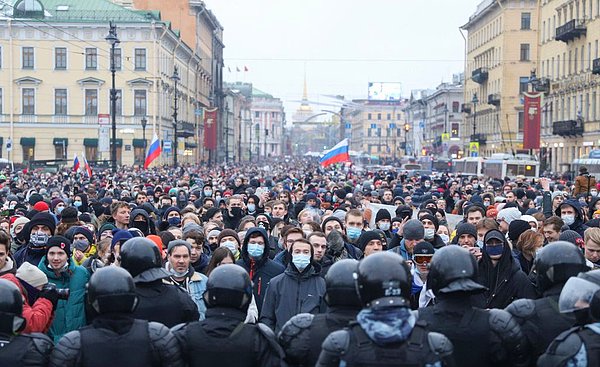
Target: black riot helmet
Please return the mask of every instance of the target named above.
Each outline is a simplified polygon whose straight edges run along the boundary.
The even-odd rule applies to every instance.
[[[135,285],[132,277],[126,270],[114,266],[98,268],[92,275],[87,286],[87,300],[94,310],[100,314],[113,313],[130,313],[134,311],[138,302],[138,298],[135,291]]]
[[[0,279],[0,333],[11,335],[20,331],[25,327],[25,321],[22,316],[23,306],[23,299],[17,286],[9,280],[4,279]]]
[[[399,255],[389,252],[378,252],[367,257],[360,261],[355,276],[357,290],[362,304],[367,307],[376,307],[380,305],[395,305],[407,306],[411,288],[412,279],[409,267]]]
[[[136,237],[126,241],[121,247],[120,252],[120,266],[129,272],[136,282],[151,282],[159,279],[163,279],[169,277],[169,273],[162,268],[161,256],[156,244],[149,239],[142,237]]]
[[[436,251],[431,260],[429,272],[427,280],[427,287],[433,291],[435,295],[459,292],[478,293],[485,291],[486,287],[476,282],[478,267],[475,257],[469,253],[469,251],[461,247],[452,245],[444,247]]]
[[[580,249],[570,242],[564,241],[556,241],[549,244],[539,250],[536,254],[533,267],[536,274],[536,286],[540,292],[544,292],[554,285],[564,283],[572,276],[577,276],[580,272],[584,272],[588,270],[584,257]]]
[[[246,270],[238,265],[229,264],[219,266],[212,271],[208,277],[204,299],[208,307],[218,307],[218,306],[238,309],[246,311],[252,298],[252,283]]]
[[[354,275],[357,271],[359,262],[353,259],[345,259],[336,262],[332,265],[325,276],[326,289],[325,298],[326,303],[330,306],[343,306],[361,308],[361,303],[355,285]]]

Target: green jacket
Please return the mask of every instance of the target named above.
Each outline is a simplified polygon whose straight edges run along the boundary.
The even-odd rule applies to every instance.
[[[49,283],[55,284],[57,288],[68,288],[70,292],[68,300],[59,300],[54,315],[54,319],[49,330],[48,335],[57,343],[60,338],[68,332],[76,330],[86,325],[85,302],[86,285],[90,276],[88,272],[84,267],[75,265],[72,258],[68,258],[68,269],[57,276],[52,270],[47,267],[47,261],[45,255],[41,260],[38,266],[47,276]]]

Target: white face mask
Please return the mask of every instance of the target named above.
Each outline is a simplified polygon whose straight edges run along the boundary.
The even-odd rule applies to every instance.
[[[439,235],[442,240],[445,244],[448,244],[450,240],[449,236],[445,234],[441,234]]]
[[[379,224],[379,228],[384,231],[386,231],[390,229],[390,223],[384,222]]]
[[[426,240],[430,240],[434,238],[435,233],[435,229],[433,228],[425,228],[424,231],[424,237]]]
[[[575,220],[575,216],[573,215],[562,215],[561,218],[564,222],[565,224],[569,226],[573,224]]]

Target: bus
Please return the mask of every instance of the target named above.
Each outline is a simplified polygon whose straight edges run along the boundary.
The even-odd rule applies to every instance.
[[[503,178],[507,177],[514,179],[518,176],[523,176],[528,178],[539,177],[540,163],[533,156],[518,154],[514,156],[509,154],[499,153],[487,158],[477,157],[469,157],[452,160],[452,172],[459,173],[465,176],[482,176],[492,178]]]
[[[484,159],[480,157],[464,157],[466,158],[454,159],[452,161],[452,173],[459,173],[465,176],[479,176],[483,175]]]
[[[600,149],[591,150],[588,156],[581,157],[573,160],[571,167],[571,171],[575,172],[575,173],[579,172],[579,168],[583,166],[586,167],[590,175],[598,177],[600,176]]]

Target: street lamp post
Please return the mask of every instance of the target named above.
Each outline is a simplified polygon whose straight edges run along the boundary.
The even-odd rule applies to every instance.
[[[408,133],[410,129],[410,125],[407,123],[405,123],[404,128],[405,132],[404,136],[405,144],[405,155],[408,156],[408,147],[407,143],[408,139]]]
[[[116,111],[117,91],[115,85],[115,76],[116,72],[115,57],[115,47],[120,41],[117,37],[116,25],[111,21],[109,24],[109,32],[105,39],[111,45],[110,60],[110,69],[112,76],[112,83],[110,92],[111,108],[111,124],[112,131],[111,154],[111,164],[112,172],[116,174],[117,167],[116,135]]]
[[[147,120],[145,116],[141,118],[141,124],[143,131],[143,145],[144,153],[142,157],[142,164],[145,156],[147,144],[146,139],[146,132]]]
[[[225,105],[225,125],[224,129],[225,137],[225,163],[229,162],[228,161],[229,155],[229,133],[228,135],[229,129],[229,107],[227,103]]]
[[[178,74],[178,70],[177,66],[174,66],[174,70],[173,74],[171,78],[174,83],[174,102],[173,113],[174,139],[174,167],[177,167],[178,163],[178,123],[177,119],[178,115],[177,94],[178,94],[177,89],[177,85],[180,80],[180,78]]]
[[[477,93],[474,93],[473,96],[472,100],[473,106],[473,138],[475,138],[476,130],[476,115],[477,111],[476,108],[479,101],[477,95]]]

